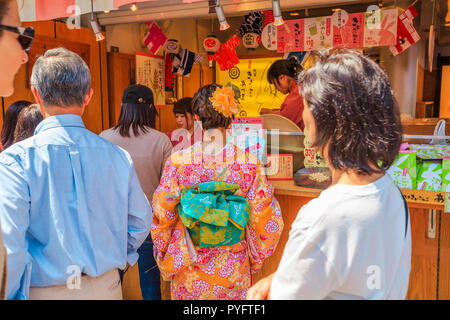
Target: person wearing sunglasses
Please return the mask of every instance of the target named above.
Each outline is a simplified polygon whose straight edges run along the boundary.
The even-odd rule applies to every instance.
[[[14,78],[22,64],[26,63],[28,60],[27,50],[31,47],[34,35],[34,31],[31,27],[27,28],[22,28],[19,16],[17,1],[9,0],[7,1],[0,1],[0,54],[2,58],[0,61],[0,68],[1,72],[0,81],[0,96],[7,97],[13,94],[14,90]]]
[[[0,79],[0,97],[7,97],[13,94],[14,90],[14,80],[15,76],[22,64],[28,62],[28,57],[26,49],[30,48],[34,34],[34,30],[29,28],[25,29],[21,28],[17,1],[11,0],[0,1],[0,68],[1,72]],[[0,300],[4,299],[6,294],[7,271],[6,264],[6,250],[3,244],[2,234],[0,231]]]

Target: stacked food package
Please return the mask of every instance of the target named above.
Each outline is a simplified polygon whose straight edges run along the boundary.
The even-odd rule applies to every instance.
[[[450,146],[446,145],[435,145],[419,144],[413,145],[403,144],[401,149],[394,162],[388,171],[392,178],[399,188],[433,191],[450,191]]]

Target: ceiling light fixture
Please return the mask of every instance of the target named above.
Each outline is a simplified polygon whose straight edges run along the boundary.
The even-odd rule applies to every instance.
[[[105,37],[102,33],[100,25],[98,23],[97,17],[95,13],[92,12],[91,14],[90,21],[91,26],[94,32],[96,37],[96,41],[101,41],[105,39]]]
[[[272,0],[272,8],[273,12],[274,20],[273,24],[276,26],[279,26],[284,24],[284,20],[283,20],[281,12],[280,4],[279,0]]]
[[[223,30],[221,31],[228,29],[230,26],[227,22],[223,9],[220,5],[220,2],[221,1],[217,0],[215,9],[220,25],[220,30]]]
[[[134,12],[138,10],[138,8],[136,4],[137,3],[134,3],[130,6],[130,10]]]

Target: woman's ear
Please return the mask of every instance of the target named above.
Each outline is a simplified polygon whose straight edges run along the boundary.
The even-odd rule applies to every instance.
[[[199,116],[196,114],[193,115],[194,120],[198,122],[199,120],[200,122]]]

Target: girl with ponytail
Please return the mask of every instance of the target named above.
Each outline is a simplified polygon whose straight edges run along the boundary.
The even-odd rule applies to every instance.
[[[294,122],[299,128],[304,129],[304,125],[302,117],[303,108],[303,97],[301,96],[297,82],[298,75],[303,71],[303,67],[298,62],[296,58],[293,57],[289,59],[283,59],[275,61],[268,70],[267,79],[269,83],[274,85],[277,90],[283,94],[288,94],[280,108],[281,109],[275,109],[261,108],[260,113],[261,115],[266,114],[278,114]]]

